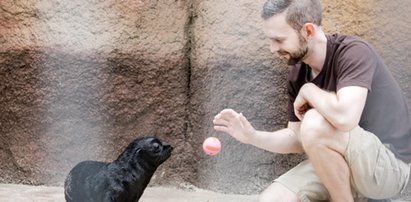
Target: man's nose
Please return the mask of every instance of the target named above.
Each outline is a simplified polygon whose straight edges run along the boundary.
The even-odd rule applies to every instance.
[[[270,52],[274,54],[275,53],[279,51],[279,47],[277,43],[273,42],[271,42],[270,45]]]

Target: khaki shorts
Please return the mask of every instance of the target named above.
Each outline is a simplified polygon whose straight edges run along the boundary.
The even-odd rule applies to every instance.
[[[351,170],[351,186],[354,198],[365,196],[365,197],[375,199],[385,199],[390,198],[402,192],[405,188],[407,184],[410,172],[410,165],[400,160],[396,159],[393,153],[373,134],[358,127],[349,132],[350,137],[348,146],[344,157]],[[278,178],[274,181],[283,185],[298,195],[301,202],[320,201],[328,201],[330,197],[328,192],[316,174],[310,162],[307,160],[302,162],[298,165]]]

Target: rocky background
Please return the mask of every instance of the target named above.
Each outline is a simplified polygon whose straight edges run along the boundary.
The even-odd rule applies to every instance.
[[[232,108],[244,114],[257,129],[274,130],[284,127],[286,123],[286,93],[285,82],[288,68],[272,56],[261,28],[260,10],[264,0],[86,0],[59,1],[55,0],[0,1],[0,183],[12,183],[62,185],[67,172],[78,162],[87,159],[111,161],[136,137],[151,135],[157,136],[172,144],[175,148],[172,157],[161,166],[152,180],[152,185],[186,186],[193,185],[203,188],[226,193],[258,193],[275,178],[303,159],[303,155],[276,155],[239,143],[226,135],[214,132],[212,128],[212,117],[224,108]],[[366,0],[362,1],[353,0],[339,1],[323,0],[324,14],[323,26],[326,31],[357,35],[369,41],[383,57],[401,86],[411,107],[411,18],[408,14],[411,10],[411,1]],[[206,156],[201,150],[202,141],[209,136],[219,137],[223,146],[222,152],[214,157]]]

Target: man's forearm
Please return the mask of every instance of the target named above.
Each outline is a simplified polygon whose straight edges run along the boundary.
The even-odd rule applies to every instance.
[[[316,109],[320,113],[335,127],[339,130],[343,131],[347,131],[351,129],[357,125],[359,121],[365,101],[367,89],[358,87],[349,87],[344,90],[339,94],[333,92],[329,92],[322,89],[311,83],[307,83],[301,88],[299,96],[301,96],[308,102],[311,107]],[[351,96],[349,99],[346,99],[347,96]],[[352,96],[351,94],[347,91],[352,91]],[[358,99],[355,97],[359,97]]]
[[[298,137],[298,136],[294,131],[289,128],[285,128],[274,132],[258,131],[257,130],[250,143],[251,144],[262,149],[275,153],[287,154],[290,153],[302,153],[303,149]]]
[[[341,117],[337,102],[338,102],[337,98],[336,93],[332,92],[328,92],[323,90],[319,88],[315,85],[311,83],[308,83],[303,86],[300,90],[299,95],[300,96],[307,101],[310,106],[310,107],[314,108],[324,116],[331,124],[335,126],[336,124],[336,117]]]

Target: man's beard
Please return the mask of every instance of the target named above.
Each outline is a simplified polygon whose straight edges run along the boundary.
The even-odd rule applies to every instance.
[[[288,65],[294,65],[296,64],[303,59],[306,55],[308,51],[308,47],[307,40],[300,35],[302,34],[298,34],[299,38],[299,44],[300,46],[298,50],[294,52],[290,53],[289,52],[290,57],[287,62]]]

